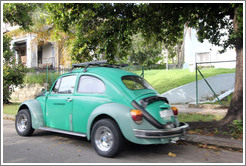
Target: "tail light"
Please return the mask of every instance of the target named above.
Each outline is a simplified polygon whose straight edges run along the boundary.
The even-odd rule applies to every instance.
[[[131,114],[132,118],[135,122],[135,123],[140,124],[142,123],[143,115],[143,113],[139,110],[131,110]]]
[[[177,116],[178,114],[178,108],[176,107],[171,107],[172,110],[174,115]]]

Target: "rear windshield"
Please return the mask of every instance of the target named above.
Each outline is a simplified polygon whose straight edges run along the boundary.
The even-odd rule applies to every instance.
[[[122,81],[128,89],[133,90],[149,89],[153,89],[152,90],[154,89],[151,87],[152,86],[148,84],[147,81],[145,81],[142,77],[129,75],[130,76],[124,76],[122,77]]]

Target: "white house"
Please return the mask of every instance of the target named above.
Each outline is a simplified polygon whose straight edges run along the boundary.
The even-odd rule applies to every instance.
[[[197,35],[197,31],[194,29],[185,26],[184,31],[184,46],[184,63],[183,68],[185,69],[189,68],[191,70],[189,71],[194,71],[196,62],[208,62],[223,61],[227,61],[236,60],[236,53],[235,49],[227,49],[225,53],[220,54],[218,50],[222,50],[222,48],[211,44],[206,40],[202,43],[198,41]],[[234,68],[235,66],[235,62],[228,62],[224,63],[215,63],[205,64],[208,65],[213,66],[216,68],[222,68],[220,67],[227,68]]]
[[[55,42],[34,41],[36,35],[32,33],[24,33],[21,35],[17,35],[13,37],[12,36],[11,46],[15,53],[15,55],[17,62],[23,63],[27,68],[44,68],[47,66],[51,68],[58,68],[59,65],[60,67],[60,59],[58,55],[58,49]],[[3,24],[3,33],[6,33],[16,29],[20,27],[19,26],[15,26],[13,27],[8,24]]]

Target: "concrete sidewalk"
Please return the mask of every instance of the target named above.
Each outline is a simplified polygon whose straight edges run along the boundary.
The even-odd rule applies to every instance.
[[[228,109],[226,108],[222,108],[216,105],[208,105],[202,108],[197,108],[193,106],[191,108],[191,106],[187,104],[173,105],[171,103],[171,106],[174,106],[178,108],[180,114],[181,113],[194,113],[205,114],[209,114],[225,116],[227,112]]]

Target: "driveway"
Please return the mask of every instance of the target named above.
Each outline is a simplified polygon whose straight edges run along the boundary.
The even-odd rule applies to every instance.
[[[84,138],[59,134],[45,131],[37,130],[34,133],[32,137],[22,137],[18,136],[14,128],[14,121],[8,120],[3,120],[3,163],[75,163],[106,163],[110,164],[119,163],[243,163],[243,153],[233,151],[221,150],[202,149],[195,145],[187,144],[178,144],[154,145],[146,146],[127,143],[120,154],[114,158],[104,158],[97,155],[89,142]],[[168,155],[169,151],[177,156]]]

